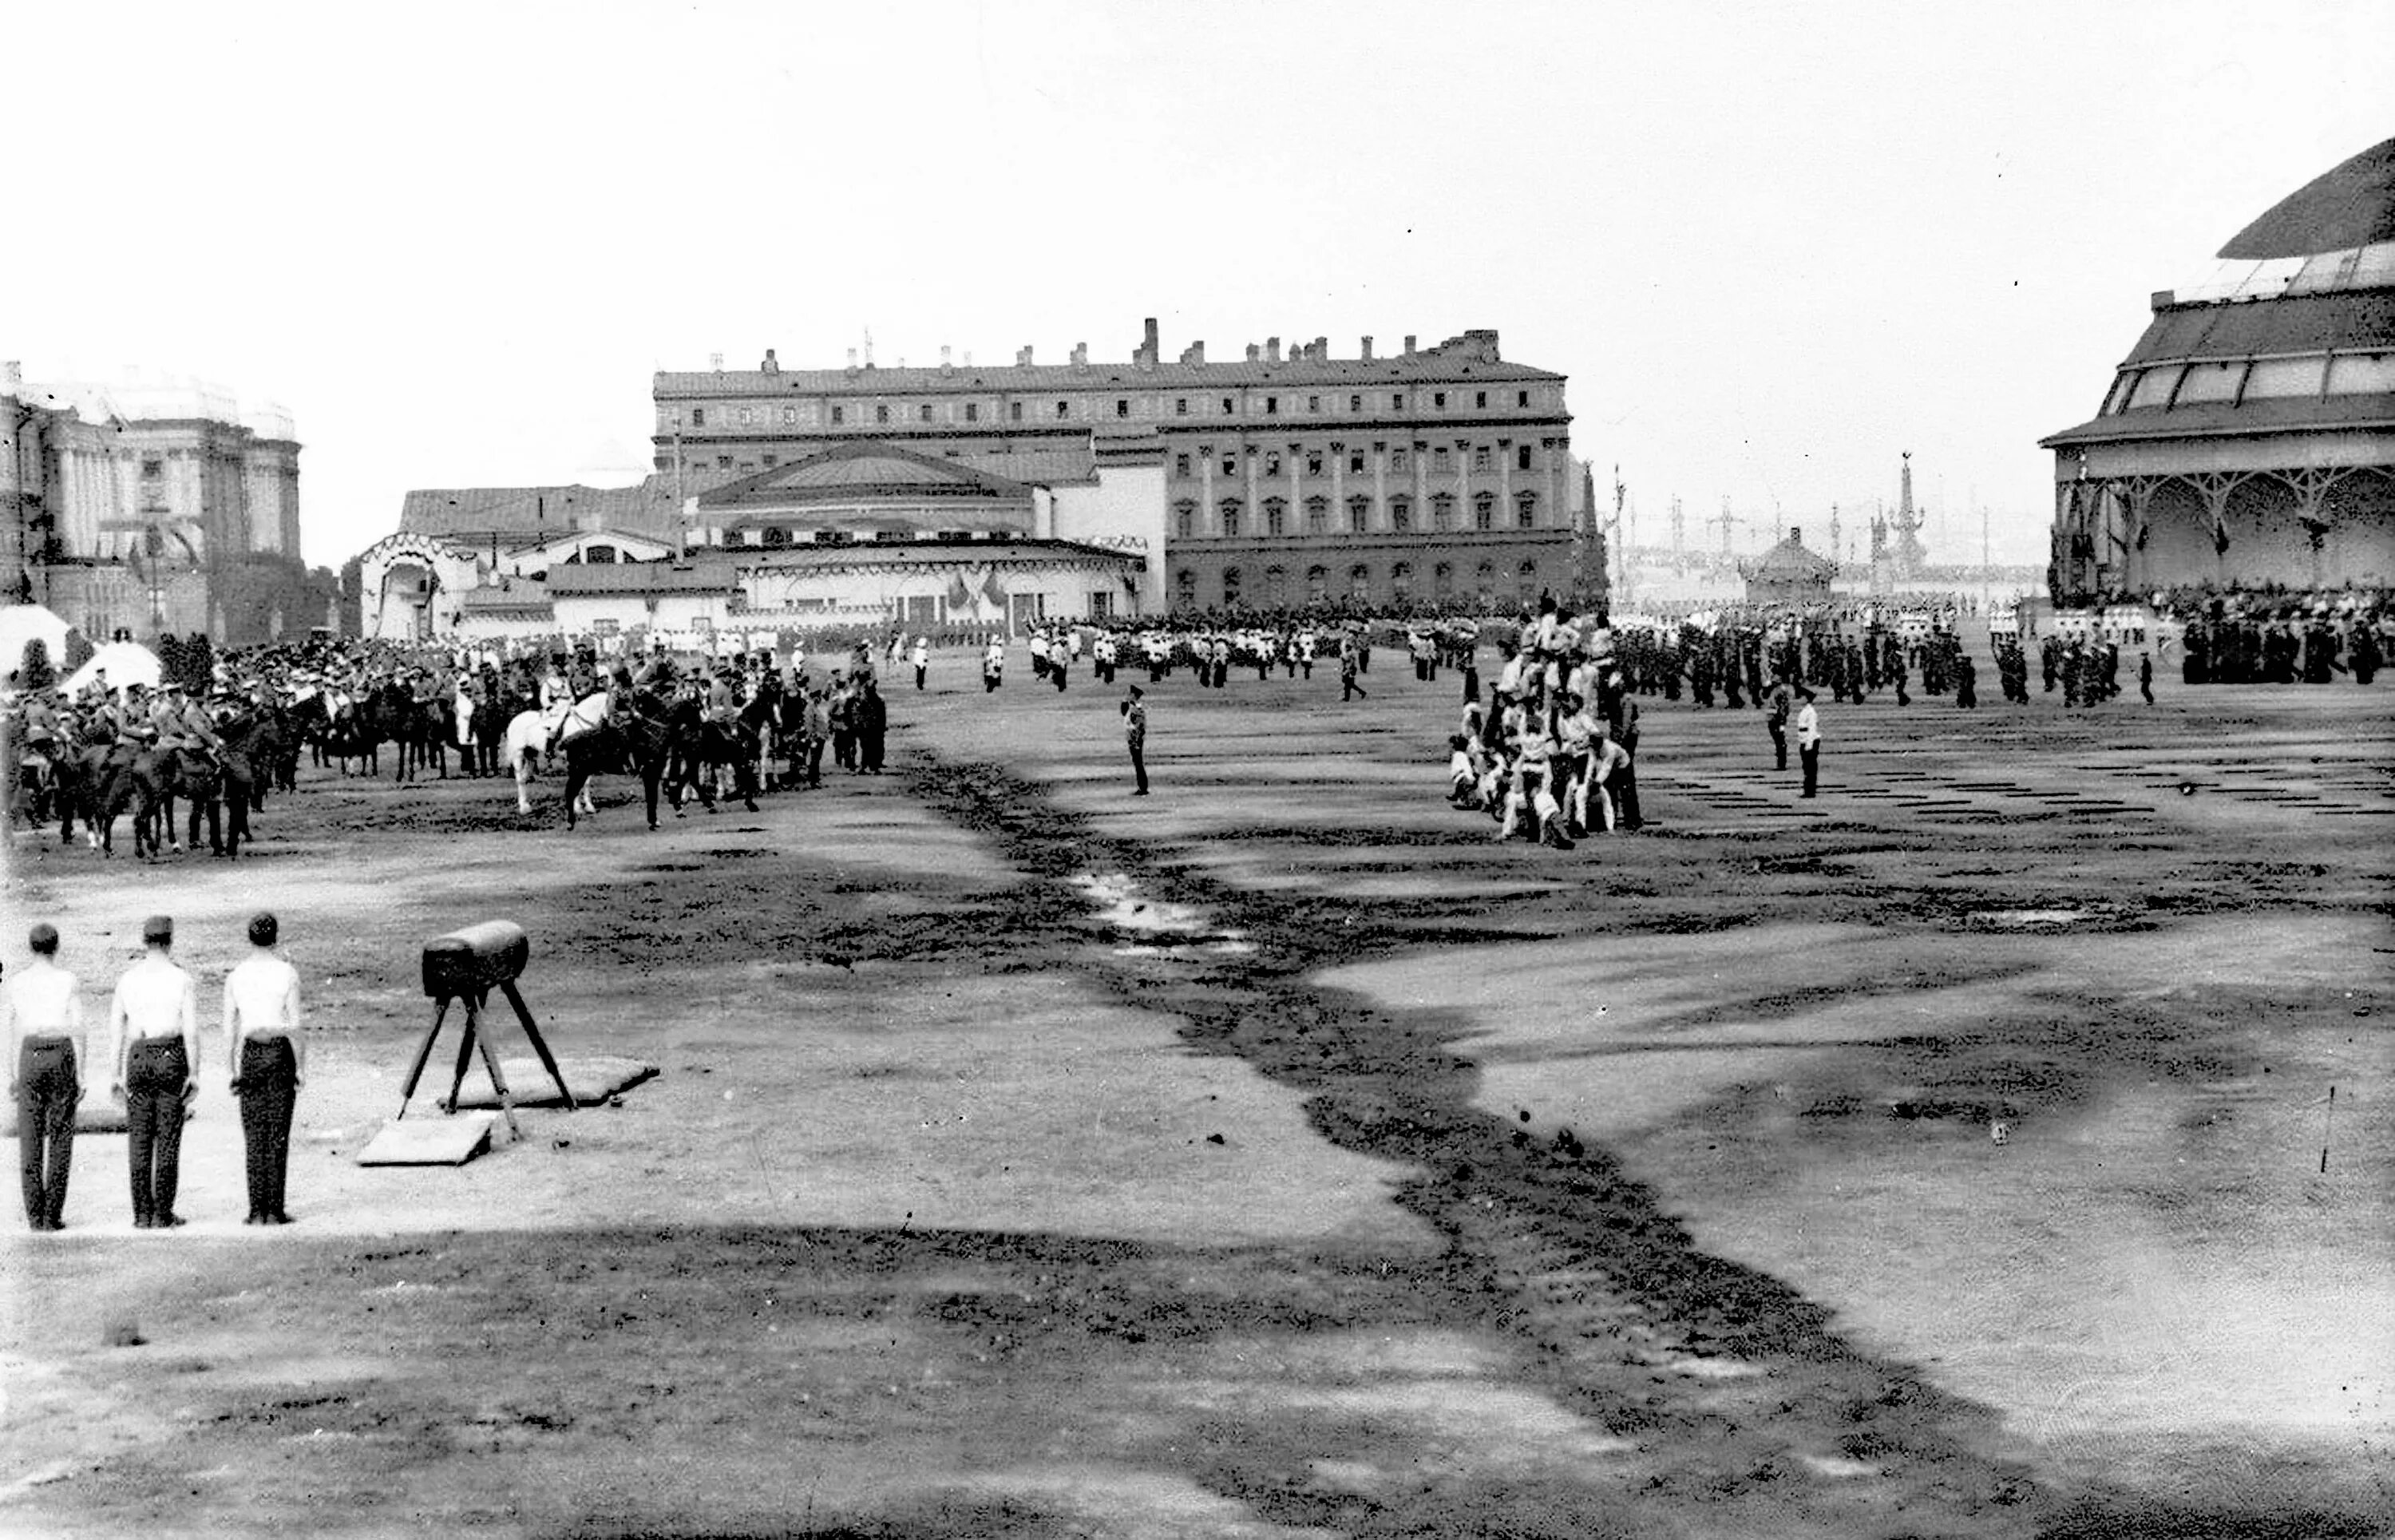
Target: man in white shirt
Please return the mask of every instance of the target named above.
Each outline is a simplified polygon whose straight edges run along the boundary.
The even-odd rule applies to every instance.
[[[17,1107],[24,1203],[30,1228],[38,1232],[60,1230],[73,1147],[75,1111],[81,1096],[80,1063],[85,1025],[75,976],[53,962],[60,938],[54,926],[45,923],[33,926],[28,939],[33,962],[0,986],[0,1016],[5,1016],[5,1052],[12,1069],[11,1094]]]
[[[1801,759],[1803,784],[1801,798],[1813,798],[1817,796],[1819,763],[1821,737],[1814,692],[1808,689],[1798,692],[1802,704],[1795,716],[1794,726]]]
[[[173,1211],[179,1178],[179,1148],[186,1110],[199,1090],[192,1072],[199,1055],[194,983],[170,958],[174,924],[168,916],[151,916],[143,924],[144,957],[123,975],[112,998],[109,1027],[112,1094],[126,1104],[128,1121],[128,1164],[136,1228],[168,1228],[186,1222]]]
[[[305,1055],[297,970],[274,951],[280,934],[275,915],[261,911],[251,919],[246,930],[254,953],[228,974],[224,988],[223,1024],[232,1089],[240,1098],[249,1200],[248,1225],[279,1225],[292,1222],[284,1205],[288,1149],[297,1090],[304,1080]]]

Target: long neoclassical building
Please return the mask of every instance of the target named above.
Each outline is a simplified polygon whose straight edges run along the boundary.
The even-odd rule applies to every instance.
[[[2339,164],[2266,212],[2222,247],[2216,280],[2192,292],[2156,292],[2150,325],[2116,374],[2095,418],[2041,441],[2054,452],[2057,492],[2052,584],[2058,601],[2187,585],[2395,588],[2395,139]]]
[[[1277,337],[1231,360],[1208,360],[1202,341],[1164,361],[1152,318],[1130,362],[1092,362],[1083,344],[1062,365],[1036,365],[1027,347],[1008,365],[875,366],[869,359],[835,369],[782,369],[770,351],[757,370],[657,373],[654,380],[655,468],[692,485],[759,473],[848,442],[880,441],[1057,492],[1058,533],[1148,554],[1153,601],[1175,607],[1277,606],[1348,598],[1377,604],[1449,599],[1510,605],[1578,586],[1570,569],[1583,481],[1573,466],[1563,375],[1504,360],[1496,331],[1472,330],[1436,345],[1377,353],[1369,336],[1354,358],[1332,357],[1326,338],[1284,348]],[[1161,467],[1161,505],[1076,526],[1073,488],[1095,485],[1109,463]]]

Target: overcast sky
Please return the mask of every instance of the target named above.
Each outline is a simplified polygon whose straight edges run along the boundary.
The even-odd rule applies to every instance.
[[[1155,314],[1169,355],[1198,338],[1220,359],[1268,336],[1330,339],[1335,355],[1494,326],[1508,358],[1568,373],[1575,449],[1628,484],[1647,538],[1683,498],[1692,544],[1728,498],[1749,549],[1778,525],[1895,500],[1899,452],[1912,451],[1935,561],[1974,558],[1985,506],[2001,559],[2043,560],[2051,465],[2034,440],[2089,416],[2144,323],[2149,291],[2199,282],[2228,238],[2281,196],[2395,128],[2395,3],[1793,5],[1123,4],[257,6],[209,5],[14,7],[5,28],[12,197],[0,249],[0,350],[35,378],[194,375],[293,413],[301,442],[305,555],[331,566],[391,529],[409,486],[633,482],[649,465],[652,370],[752,365],[770,345],[787,366],[836,365],[870,328],[878,363],[933,363],[943,343],[996,365],[1030,342],[1043,361],[1126,358]]]

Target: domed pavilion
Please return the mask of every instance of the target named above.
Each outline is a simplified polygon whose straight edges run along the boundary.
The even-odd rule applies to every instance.
[[[2057,600],[2182,585],[2395,588],[2395,138],[2354,155],[2269,209],[2219,250],[2220,269],[2198,289],[2153,294],[2150,325],[2117,371],[2096,417],[2040,441],[2054,452],[2057,493],[2051,581]]]
[[[1748,604],[1760,605],[1798,606],[1828,603],[1832,595],[1832,582],[1838,570],[1836,562],[1804,546],[1800,527],[1792,526],[1786,538],[1752,562],[1741,563],[1739,569],[1746,581]]]

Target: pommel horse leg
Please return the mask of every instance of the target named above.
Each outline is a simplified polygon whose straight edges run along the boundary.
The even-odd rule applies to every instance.
[[[443,1107],[454,1113],[471,1055],[478,1049],[512,1135],[520,1139],[523,1134],[514,1113],[510,1095],[498,1063],[492,1052],[486,1037],[479,1031],[480,1010],[486,998],[486,992],[466,996],[466,1016],[452,1090]]]
[[[577,1105],[575,1095],[567,1085],[558,1064],[541,1035],[524,1000],[512,980],[505,980],[498,986],[513,1008],[533,1049],[556,1085],[567,1109],[574,1109]]]
[[[397,1119],[404,1119],[406,1109],[429,1060],[432,1047],[450,1003],[450,997],[443,996],[438,999],[434,1022],[420,1044],[404,1085],[402,1103]]]

